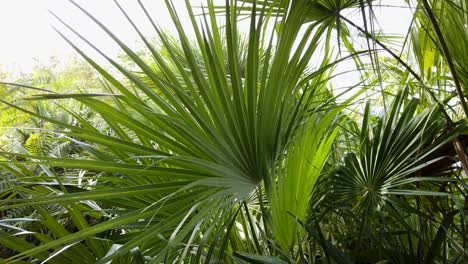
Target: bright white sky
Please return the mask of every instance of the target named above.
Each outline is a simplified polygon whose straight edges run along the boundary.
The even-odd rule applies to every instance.
[[[0,0],[0,35],[2,39],[0,43],[0,67],[5,70],[14,72],[21,71],[30,71],[38,61],[45,62],[52,56],[67,57],[74,53],[71,47],[53,30],[52,26],[64,29],[48,11],[52,11],[90,39],[100,48],[111,55],[116,55],[119,51],[118,47],[102,31],[71,3],[65,0]],[[112,0],[77,0],[78,3],[97,17],[125,42],[131,46],[136,46],[138,37]],[[144,32],[154,35],[152,28],[141,11],[136,0],[120,0],[119,3],[123,6]],[[172,25],[169,15],[166,11],[164,1],[160,0],[146,0],[147,6],[156,22],[164,28],[170,29]],[[181,6],[183,1],[175,0],[176,6]]]
[[[5,70],[11,72],[28,72],[39,62],[46,63],[51,56],[57,56],[61,58],[69,57],[75,51],[52,29],[51,25],[64,29],[47,11],[50,10],[69,23],[94,42],[99,48],[113,56],[117,55],[119,51],[118,47],[92,22],[72,4],[65,0],[0,0],[0,34],[2,38],[0,42],[0,70]],[[120,38],[131,46],[136,46],[138,37],[116,6],[112,0],[75,0],[81,5],[102,21]],[[382,27],[388,32],[405,33],[410,21],[409,11],[405,8],[392,7],[383,9],[377,14]],[[155,20],[161,26],[170,30],[172,25],[163,0],[143,0]],[[139,8],[136,0],[121,0],[119,1],[144,32],[150,36],[155,34],[150,25]],[[184,0],[173,0],[182,13]],[[393,5],[403,5],[403,0],[388,0]],[[188,17],[181,15],[182,19],[188,23]],[[195,4],[204,2],[201,0],[191,2]],[[80,43],[74,38],[74,43]]]

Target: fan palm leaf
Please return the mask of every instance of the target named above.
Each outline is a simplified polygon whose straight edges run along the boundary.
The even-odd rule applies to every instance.
[[[79,190],[69,194],[66,182],[57,182],[62,186],[62,195],[39,196],[33,193],[23,197],[9,200],[5,210],[19,207],[60,203],[72,206],[79,201],[95,201],[105,208],[114,208],[112,216],[92,226],[84,226],[75,232],[24,250],[9,260],[14,261],[43,255],[49,250],[55,250],[99,237],[100,233],[121,231],[130,232],[111,247],[105,256],[100,252],[95,257],[102,263],[128,253],[138,247],[142,255],[152,259],[150,264],[185,258],[208,262],[212,258],[226,261],[235,257],[224,252],[244,249],[237,242],[241,230],[237,225],[239,217],[250,218],[242,232],[251,236],[269,236],[261,224],[266,209],[261,189],[272,190],[277,169],[297,132],[311,133],[300,128],[310,120],[315,123],[317,106],[326,106],[314,100],[320,90],[308,83],[319,83],[324,73],[335,64],[326,62],[316,71],[307,70],[310,60],[328,27],[316,22],[307,26],[305,35],[300,34],[309,8],[306,1],[300,1],[284,14],[278,36],[267,27],[266,20],[268,12],[266,8],[252,10],[246,55],[247,64],[240,60],[240,48],[237,22],[236,3],[227,3],[225,10],[225,48],[221,39],[215,10],[212,2],[208,0],[208,13],[203,17],[204,25],[199,25],[188,1],[186,6],[195,32],[197,48],[201,51],[201,57],[195,54],[190,41],[171,2],[165,1],[177,29],[184,60],[180,60],[181,54],[172,47],[173,42],[155,25],[156,34],[167,53],[164,59],[140,31],[134,26],[153,57],[158,69],[156,72],[141,58],[124,44],[97,19],[77,4],[71,1],[116,42],[141,71],[138,75],[126,69],[106,55],[64,21],[60,20],[69,30],[107,59],[127,79],[128,84],[120,81],[88,56],[64,34],[60,33],[71,46],[100,73],[109,85],[110,95],[66,95],[56,94],[40,95],[39,99],[56,99],[73,98],[100,115],[112,133],[105,134],[94,128],[93,124],[75,114],[78,124],[69,124],[5,102],[10,106],[61,127],[63,135],[78,143],[92,155],[94,159],[74,159],[18,154],[24,161],[7,161],[15,166],[34,165],[79,169],[98,175],[91,190],[75,185]],[[334,135],[327,132],[322,145],[315,145],[315,138],[308,138],[309,143],[325,151],[312,165],[317,167],[310,177],[317,177]],[[258,204],[262,213],[252,217],[253,201]],[[256,247],[257,253],[272,254],[274,249]],[[304,216],[306,202],[301,205],[300,217]],[[328,117],[321,124],[321,129],[327,127]],[[148,14],[143,4],[139,2],[144,12]],[[133,26],[133,21],[121,10]],[[150,23],[155,24],[149,14]],[[12,153],[4,153],[8,158]]]
[[[398,189],[409,183],[433,179],[428,178],[414,177],[413,175],[422,168],[444,157],[440,157],[430,160],[426,159],[433,151],[448,142],[466,129],[466,123],[464,123],[454,131],[439,137],[437,141],[433,142],[434,138],[444,130],[444,124],[437,113],[437,109],[425,109],[422,113],[417,113],[417,99],[409,100],[405,105],[408,90],[404,89],[396,97],[389,114],[378,120],[376,126],[372,125],[369,105],[367,105],[360,133],[360,147],[358,153],[350,153],[345,157],[344,164],[338,171],[335,185],[337,194],[342,200],[355,201],[367,211],[371,212],[383,206],[391,195],[446,195],[442,194],[413,190]]]

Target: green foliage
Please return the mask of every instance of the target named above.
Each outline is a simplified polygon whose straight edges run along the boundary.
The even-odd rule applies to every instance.
[[[7,263],[225,263],[301,263],[400,262],[405,263],[462,262],[467,259],[466,212],[468,189],[466,172],[456,166],[457,161],[466,162],[464,145],[468,123],[460,117],[464,99],[450,95],[451,85],[440,85],[441,80],[455,80],[447,51],[458,52],[454,43],[467,41],[453,33],[443,33],[444,41],[436,28],[453,24],[455,33],[465,32],[467,28],[454,26],[465,19],[461,12],[447,23],[438,12],[440,26],[430,19],[431,10],[415,12],[416,23],[409,32],[415,65],[386,46],[387,40],[373,31],[375,1],[227,1],[224,7],[207,0],[203,15],[197,16],[188,0],[186,6],[195,37],[192,41],[171,1],[166,3],[178,36],[172,36],[158,27],[142,2],[137,3],[155,29],[156,41],[145,37],[117,1],[116,5],[141,38],[146,50],[133,51],[87,10],[70,1],[118,44],[124,52],[118,61],[110,58],[64,20],[56,16],[68,31],[59,33],[87,63],[58,68],[58,63],[36,69],[35,73],[17,81],[23,84],[2,84],[2,108],[9,113],[0,126],[17,126],[15,133],[4,134],[0,155],[0,214],[0,253]],[[334,67],[350,57],[358,68],[370,65],[359,84],[365,86],[343,101],[330,88]],[[104,57],[114,69],[99,64],[70,38],[76,36]],[[362,52],[354,44],[351,30],[359,31],[368,48]],[[347,9],[362,16],[362,28],[343,15]],[[436,175],[427,169],[442,163],[450,169]],[[250,31],[244,36],[238,31],[241,19],[248,21]],[[371,102],[381,102],[382,114],[377,116],[371,103],[363,104],[362,98]],[[460,72],[463,84],[463,60],[454,59],[455,70]],[[391,58],[376,53],[371,45],[379,45]],[[333,32],[338,35],[339,55],[334,52]],[[455,4],[445,8],[465,8],[456,1],[447,1]],[[380,85],[380,95],[371,95],[375,85]],[[15,100],[19,94],[34,100]],[[342,45],[350,54],[340,55]],[[453,101],[453,109],[441,104]],[[25,117],[13,121],[12,115]]]

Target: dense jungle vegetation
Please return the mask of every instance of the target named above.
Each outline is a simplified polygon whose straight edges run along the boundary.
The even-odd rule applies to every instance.
[[[177,31],[169,33],[157,26],[157,18],[139,0],[132,3],[139,6],[154,29],[153,35],[144,34],[118,1],[114,3],[141,38],[144,48],[139,50],[130,49],[88,10],[70,1],[121,47],[123,56],[111,58],[94,45],[92,37],[83,36],[71,17],[56,16],[66,29],[58,32],[81,56],[64,67],[57,67],[55,61],[13,80],[5,73],[0,76],[0,262],[5,263],[442,263],[468,263],[468,161],[467,156],[468,132],[468,2],[464,0],[406,0],[400,8],[411,11],[412,19],[406,35],[397,36],[379,30],[379,6],[392,5],[392,0],[228,0],[219,5],[207,0],[202,4],[186,1],[185,10],[176,10],[169,0],[164,1]],[[103,64],[82,49],[88,45],[108,62]],[[346,79],[346,86],[336,84],[338,79],[350,75],[357,77]],[[191,21],[190,29],[180,22],[183,15]],[[336,70],[344,63],[351,66],[345,71]]]

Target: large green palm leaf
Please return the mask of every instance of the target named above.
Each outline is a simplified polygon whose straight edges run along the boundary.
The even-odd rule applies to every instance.
[[[120,81],[84,53],[62,33],[63,37],[108,81],[110,92],[121,94],[101,97],[94,95],[43,95],[41,99],[59,99],[72,97],[100,115],[110,130],[111,134],[103,134],[90,123],[76,115],[78,125],[70,124],[9,104],[13,107],[61,127],[63,135],[77,141],[93,155],[95,159],[68,159],[16,154],[26,161],[9,161],[9,163],[74,168],[101,174],[92,190],[82,189],[78,192],[44,197],[34,195],[17,199],[10,199],[5,209],[34,205],[93,200],[104,206],[116,209],[110,218],[96,224],[22,252],[10,260],[18,260],[43,254],[50,249],[57,249],[114,230],[129,230],[130,234],[119,239],[121,246],[116,244],[100,262],[104,262],[138,248],[155,263],[184,256],[207,261],[215,255],[224,260],[226,249],[243,250],[243,245],[235,246],[236,237],[240,231],[236,224],[238,215],[250,216],[250,206],[240,207],[253,199],[260,204],[260,210],[265,210],[263,195],[257,196],[255,190],[261,190],[262,182],[269,188],[275,180],[275,172],[299,127],[310,119],[318,103],[314,99],[318,90],[308,84],[314,79],[317,84],[330,65],[325,64],[316,72],[305,71],[327,25],[311,24],[304,35],[299,35],[308,8],[305,2],[297,4],[285,14],[278,37],[263,24],[269,10],[253,8],[248,38],[247,65],[239,59],[239,37],[236,10],[228,4],[225,10],[225,29],[226,53],[218,30],[217,19],[212,3],[208,1],[208,10],[203,27],[197,24],[191,6],[187,3],[198,47],[202,56],[202,67],[171,3],[167,1],[167,5],[177,29],[184,57],[182,62],[179,53],[174,52],[170,39],[155,25],[156,32],[167,51],[167,58],[163,58],[145,37],[141,36],[153,57],[160,72],[155,71],[86,10],[81,9],[115,41],[143,72],[144,79],[123,67],[100,51],[89,41],[63,21],[64,25],[94,48],[128,79],[129,85]],[[249,220],[245,227],[249,229],[251,236],[268,236],[265,230],[258,232],[261,214]],[[270,249],[257,247],[257,253],[268,254]],[[129,86],[136,88],[135,94]]]

